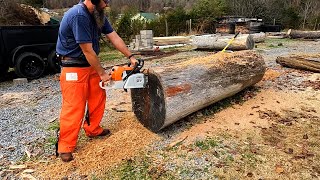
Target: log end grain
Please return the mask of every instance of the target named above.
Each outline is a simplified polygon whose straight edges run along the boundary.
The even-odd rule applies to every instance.
[[[165,122],[165,117],[166,113],[165,102],[164,91],[160,79],[157,74],[149,70],[147,74],[148,78],[148,82],[146,88],[142,89],[131,89],[132,105],[133,111],[141,123],[146,127],[152,131],[155,132],[159,131],[163,126]],[[155,110],[157,111],[152,111]]]

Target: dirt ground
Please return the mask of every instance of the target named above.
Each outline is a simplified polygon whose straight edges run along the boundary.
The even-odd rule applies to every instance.
[[[113,134],[109,137],[96,139],[87,138],[82,134],[79,140],[79,144],[74,155],[76,159],[70,163],[64,163],[53,156],[47,160],[24,162],[28,168],[36,171],[28,175],[42,179],[165,179],[316,179],[320,178],[320,88],[320,74],[281,67],[275,61],[277,56],[301,53],[320,53],[320,41],[278,40],[269,39],[264,43],[257,45],[256,51],[262,54],[268,67],[263,80],[254,86],[232,97],[215,104],[191,115],[174,124],[157,134],[151,132],[142,126],[135,117],[131,109],[130,93],[126,93],[120,90],[112,90],[108,91],[106,115],[103,125],[110,128]],[[191,57],[199,57],[213,53],[211,52],[187,51],[147,62],[148,67],[156,66],[164,62],[177,61],[183,61]]]

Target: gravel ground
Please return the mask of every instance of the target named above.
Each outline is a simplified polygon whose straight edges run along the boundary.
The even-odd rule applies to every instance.
[[[49,156],[54,153],[54,147],[52,143],[48,142],[48,138],[56,136],[54,132],[48,129],[57,121],[61,106],[61,99],[59,82],[56,75],[50,75],[40,79],[31,81],[24,85],[15,85],[11,82],[4,82],[0,83],[0,115],[1,120],[0,129],[1,133],[0,140],[0,171],[9,165],[19,161],[28,156],[39,158]],[[308,41],[290,41],[283,42],[283,45],[276,48],[260,48],[258,45],[258,50],[264,56],[268,69],[279,70],[279,66],[275,61],[276,57],[298,52],[305,53],[320,53],[320,42]],[[162,149],[170,142],[170,138],[182,131],[188,126],[188,120],[183,123],[177,123],[167,129],[161,136],[165,137],[163,141],[156,144],[153,148],[158,149]],[[305,79],[295,72],[287,74],[281,81],[289,81],[293,88],[300,89],[294,84],[301,84]],[[183,60],[187,57],[193,56],[194,57],[209,54],[206,52],[191,51],[178,54],[176,58]],[[190,166],[200,164],[204,167],[210,164],[202,158],[188,162]],[[273,86],[277,84],[278,88],[288,88],[288,84],[280,84],[275,82],[270,82],[269,87]],[[198,178],[202,178],[201,173],[196,173],[194,177]],[[109,99],[118,98],[111,94],[108,94]],[[173,57],[162,58],[163,61],[169,60]],[[273,43],[277,46],[277,40],[269,43]],[[157,63],[153,63],[154,67]]]
[[[61,99],[60,92],[59,82],[53,79],[54,76],[48,76],[39,80],[35,80],[23,85],[15,85],[11,82],[4,82],[0,84],[0,98],[1,96],[0,105],[1,122],[0,129],[1,133],[0,144],[0,154],[3,164],[3,160],[14,161],[20,160],[26,153],[27,150],[34,156],[40,155],[44,153],[42,149],[46,142],[46,140],[50,135],[49,129],[51,123],[55,120],[59,113]]]

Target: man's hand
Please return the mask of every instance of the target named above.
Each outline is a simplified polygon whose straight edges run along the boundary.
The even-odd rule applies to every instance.
[[[130,67],[134,67],[135,65],[139,63],[137,59],[136,61],[136,59],[133,55],[130,59],[130,63],[131,63]]]
[[[111,72],[109,73],[106,72],[104,73],[100,76],[102,82],[107,82],[111,80],[112,73]]]

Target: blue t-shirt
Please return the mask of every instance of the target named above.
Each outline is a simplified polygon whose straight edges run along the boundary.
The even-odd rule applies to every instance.
[[[64,16],[60,24],[58,39],[56,49],[57,54],[64,56],[76,58],[83,54],[79,44],[84,43],[92,43],[94,51],[99,55],[100,49],[99,41],[101,33],[106,34],[113,32],[113,28],[106,18],[104,26],[100,30],[97,26],[93,17],[89,12],[87,8],[83,3],[79,3],[67,11]]]

